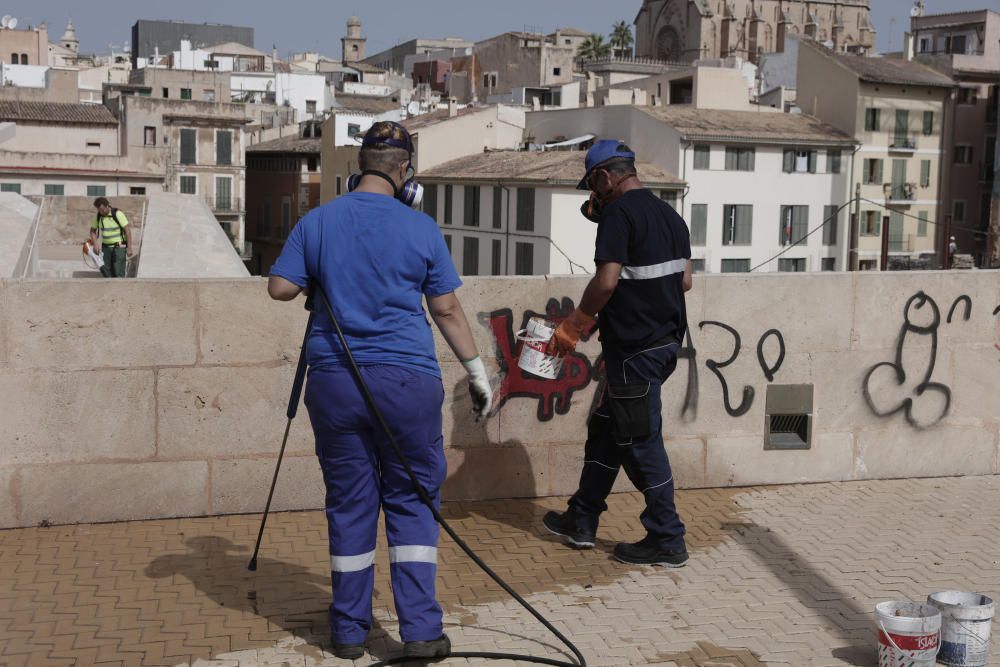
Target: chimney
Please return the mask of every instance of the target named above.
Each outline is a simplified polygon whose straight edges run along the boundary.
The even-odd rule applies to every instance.
[[[914,35],[910,32],[904,32],[903,49],[903,53],[906,60],[912,60],[914,56]]]
[[[449,117],[456,117],[458,114],[458,109],[457,102],[456,98],[453,97],[448,99],[448,113]]]

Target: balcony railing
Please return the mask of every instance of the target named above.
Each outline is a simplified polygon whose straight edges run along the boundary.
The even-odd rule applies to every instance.
[[[909,134],[893,134],[890,138],[889,149],[895,151],[901,151],[912,152],[916,150],[916,141],[914,136]]]
[[[204,199],[214,213],[222,213],[237,214],[243,211],[241,199],[235,197],[215,196],[208,195]]]
[[[885,183],[883,187],[886,199],[888,203],[910,203],[916,200],[917,186],[915,183]]]

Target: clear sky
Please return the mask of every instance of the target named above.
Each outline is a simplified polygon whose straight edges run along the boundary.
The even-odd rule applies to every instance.
[[[340,58],[340,42],[348,16],[360,16],[370,55],[397,43],[419,36],[431,38],[453,36],[476,40],[510,30],[539,30],[547,33],[558,27],[571,27],[607,34],[614,21],[624,20],[631,24],[642,0],[498,0],[289,0],[277,1],[215,0],[174,0],[167,2],[112,0],[7,0],[2,11],[18,18],[19,27],[46,21],[53,42],[61,36],[68,18],[72,18],[84,53],[108,53],[110,43],[120,47],[130,39],[130,28],[137,19],[164,19],[235,24],[255,28],[255,47],[268,52],[274,44],[282,56],[298,51],[315,51]],[[903,33],[908,27],[912,0],[871,0],[873,21],[878,32],[879,50],[900,50]],[[988,8],[1000,11],[1000,0],[926,0],[928,13]]]

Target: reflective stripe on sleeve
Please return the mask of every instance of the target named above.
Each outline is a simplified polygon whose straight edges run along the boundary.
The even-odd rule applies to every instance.
[[[402,546],[390,547],[389,551],[390,563],[417,562],[436,564],[437,552],[437,548],[431,546],[410,545]]]
[[[621,271],[620,276],[621,279],[641,280],[658,278],[684,272],[687,260],[682,258],[652,265],[640,266],[624,266]]]
[[[350,556],[343,556],[331,555],[331,571],[344,573],[361,571],[369,568],[373,566],[375,561],[375,549],[367,553]]]

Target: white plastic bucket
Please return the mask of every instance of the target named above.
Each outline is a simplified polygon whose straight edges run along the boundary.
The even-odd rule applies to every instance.
[[[928,598],[928,603],[940,610],[942,617],[942,639],[938,662],[954,667],[984,667],[988,664],[991,632],[991,622],[994,615],[995,607],[993,600],[986,596],[977,593],[954,591],[946,591],[931,594]]]
[[[526,329],[519,331],[516,336],[518,340],[524,342],[518,363],[519,368],[527,372],[546,379],[556,379],[560,375],[563,364],[563,358],[546,354],[547,346],[554,333],[556,328],[554,324],[540,317],[534,317],[529,320]]]
[[[907,601],[880,602],[875,608],[875,618],[878,630],[878,667],[931,667],[935,664],[940,642],[941,614],[935,606]]]

